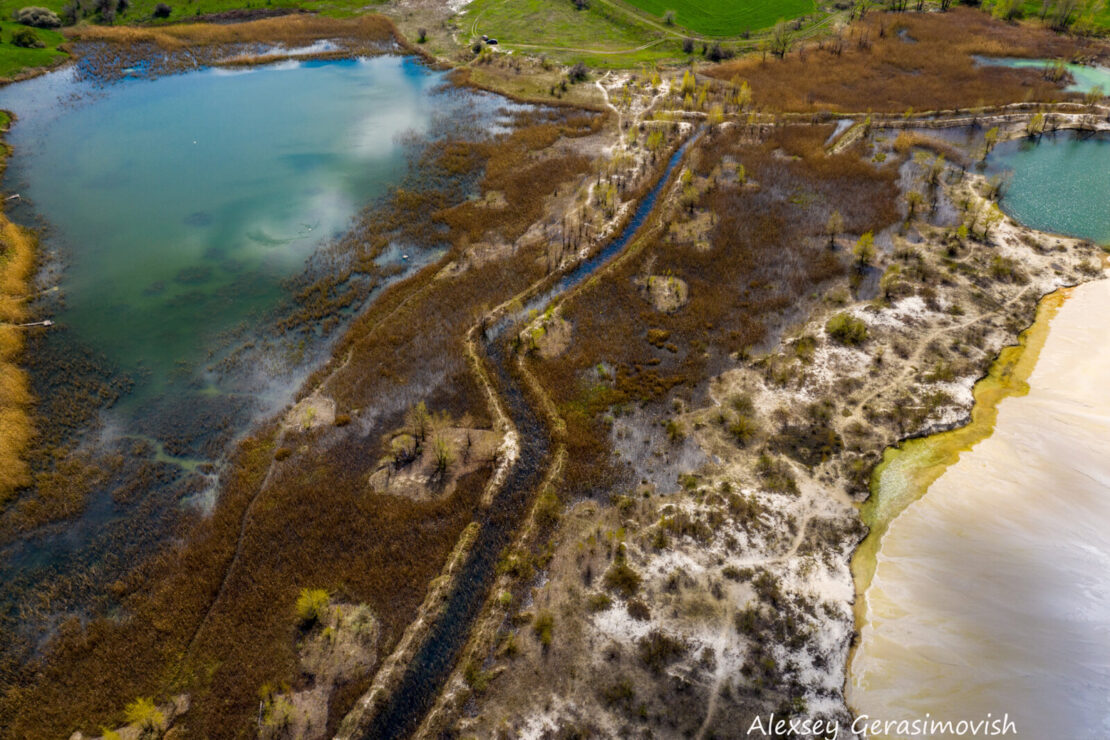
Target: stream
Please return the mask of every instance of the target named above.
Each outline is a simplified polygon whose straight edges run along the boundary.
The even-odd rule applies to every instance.
[[[505,330],[515,322],[504,320],[488,331],[482,342],[507,411],[520,436],[521,456],[489,507],[479,517],[480,531],[441,613],[406,670],[402,682],[365,733],[365,738],[397,738],[409,736],[433,705],[454,666],[495,577],[497,561],[517,531],[546,469],[553,443],[543,423],[529,403],[520,382],[511,369],[513,357]],[[690,137],[672,154],[661,177],[639,203],[633,216],[621,232],[599,251],[567,272],[552,288],[514,317],[517,322],[529,315],[530,309],[542,306],[580,285],[628,245],[645,222],[695,135]]]

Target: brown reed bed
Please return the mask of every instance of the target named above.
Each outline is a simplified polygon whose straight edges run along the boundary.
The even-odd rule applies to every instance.
[[[31,484],[30,471],[25,455],[35,432],[30,412],[32,400],[27,375],[19,365],[27,332],[37,330],[17,326],[28,321],[26,303],[31,287],[36,261],[35,241],[31,234],[11,222],[0,213],[0,506],[11,499],[19,489]]]
[[[708,248],[663,237],[665,229],[652,234],[646,246],[582,289],[562,306],[562,315],[574,325],[574,338],[565,353],[551,360],[535,359],[535,373],[557,404],[567,424],[567,459],[564,500],[615,490],[636,482],[624,480],[624,468],[612,458],[606,414],[681,398],[692,402],[704,388],[704,381],[723,367],[727,353],[750,351],[773,336],[823,286],[843,277],[848,269],[845,254],[829,251],[821,232],[832,210],[839,210],[849,233],[880,229],[897,220],[897,162],[880,168],[862,160],[858,149],[827,156],[822,148],[832,126],[792,126],[779,129],[761,144],[745,143],[742,130],[734,129],[701,142],[690,155],[693,171],[708,178],[726,155],[742,163],[755,186],[741,187],[722,184],[706,189],[692,206],[695,213],[711,214]],[[673,275],[689,285],[689,303],[671,314],[656,310],[643,294],[637,280],[649,274]],[[654,216],[663,225],[681,217],[674,202]],[[598,366],[609,368],[605,376],[598,375]]]
[[[753,54],[712,68],[706,74],[726,81],[738,77],[749,81],[755,104],[773,110],[801,112],[889,112],[924,111],[1028,101],[1053,102],[1073,96],[1062,91],[1063,85],[1045,78],[1038,69],[1020,70],[976,65],[974,55],[1060,59],[1105,59],[1110,52],[1103,41],[1059,35],[1035,23],[1005,23],[975,9],[957,7],[946,13],[872,13],[840,32],[838,40],[827,39],[798,46],[782,60]]]
[[[324,39],[352,39],[370,41],[402,41],[391,20],[381,14],[370,14],[343,19],[311,14],[295,14],[231,24],[193,23],[155,26],[116,26],[88,25],[68,29],[66,33],[72,40],[86,42],[104,42],[119,46],[152,45],[164,51],[211,46],[225,46],[258,43],[284,44],[290,46],[301,45]]]

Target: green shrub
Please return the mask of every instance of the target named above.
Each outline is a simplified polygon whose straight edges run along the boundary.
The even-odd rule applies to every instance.
[[[532,628],[534,633],[541,644],[545,648],[549,647],[553,640],[553,635],[554,619],[552,613],[545,610],[537,614],[533,622]]]
[[[301,590],[300,594],[296,602],[295,609],[298,620],[303,628],[308,628],[321,621],[328,611],[330,604],[330,596],[327,590],[321,589],[305,589]]]
[[[846,312],[842,312],[830,318],[825,327],[827,332],[832,339],[844,345],[854,346],[864,343],[868,338],[868,330],[866,324],[861,320]]]
[[[604,583],[607,588],[617,592],[627,598],[637,593],[641,583],[641,576],[623,560],[613,564],[607,571],[604,577]]]
[[[729,432],[740,447],[745,447],[751,442],[758,432],[759,427],[755,420],[748,416],[744,415],[738,415],[736,419],[729,424],[728,429]]]
[[[797,485],[788,465],[783,461],[774,459],[766,454],[762,454],[757,462],[756,471],[762,479],[767,489],[773,492],[794,494],[798,493]]]
[[[650,617],[650,609],[646,603],[639,599],[630,599],[627,605],[627,610],[630,617],[639,621],[647,621]]]
[[[611,685],[602,689],[601,694],[603,700],[607,706],[621,705],[626,706],[631,706],[635,697],[635,692],[631,680],[624,678]]]
[[[138,726],[142,732],[159,728],[165,721],[164,715],[157,707],[151,698],[140,697],[128,704],[125,709],[125,717],[127,722]]]
[[[594,613],[607,610],[612,604],[612,600],[606,593],[593,593],[587,599],[587,608],[590,612]]]
[[[29,28],[20,28],[13,32],[12,39],[12,44],[18,47],[25,48],[45,48],[45,43]]]

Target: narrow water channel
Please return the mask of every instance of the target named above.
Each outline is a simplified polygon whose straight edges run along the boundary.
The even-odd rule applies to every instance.
[[[514,359],[507,340],[513,333],[504,331],[512,324],[502,323],[490,330],[482,343],[494,372],[500,395],[519,434],[521,449],[520,458],[490,506],[479,519],[480,531],[442,612],[407,668],[401,683],[382,711],[377,714],[364,738],[401,738],[410,735],[430,709],[454,667],[496,574],[496,563],[515,535],[543,476],[551,449],[551,440],[543,423],[531,406],[511,366]],[[674,169],[681,162],[691,137],[675,151],[658,181],[641,200],[632,218],[622,231],[599,251],[563,276],[549,292],[532,303],[540,307],[582,283],[626,247],[647,220]],[[527,309],[516,320],[527,316]]]

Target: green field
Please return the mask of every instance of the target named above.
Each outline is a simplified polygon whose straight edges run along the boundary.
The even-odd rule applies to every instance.
[[[719,37],[736,37],[747,31],[755,31],[772,26],[779,20],[792,18],[816,11],[815,0],[622,0],[657,17],[661,21],[666,11],[674,11],[674,24],[700,34]]]
[[[576,10],[570,0],[474,0],[466,8],[459,22],[462,31],[471,36],[485,34],[497,38],[502,45],[519,48],[528,52],[585,61],[592,66],[621,66],[668,57],[681,55],[680,36],[651,26],[639,20],[635,11],[614,7],[597,0],[586,10]]]
[[[130,7],[123,13],[117,14],[114,25],[125,25],[155,22],[182,22],[196,16],[242,9],[283,8],[302,8],[327,15],[346,16],[374,11],[373,6],[380,4],[386,0],[130,0]],[[11,19],[14,11],[31,4],[51,9],[60,15],[68,0],[0,0],[0,18]],[[152,17],[155,6],[160,2],[164,2],[172,8],[169,18],[164,21],[155,21]],[[92,10],[94,3],[84,2],[89,9],[81,18],[91,23],[101,22]]]

